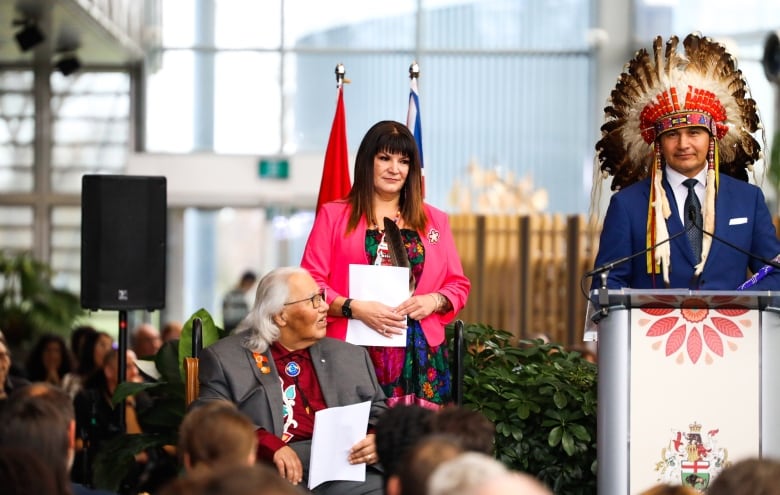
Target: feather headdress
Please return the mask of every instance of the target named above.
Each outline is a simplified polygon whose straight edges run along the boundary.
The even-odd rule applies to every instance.
[[[664,132],[684,127],[706,127],[711,135],[704,209],[704,230],[713,233],[715,222],[714,211],[718,171],[748,181],[747,171],[760,156],[761,147],[752,134],[761,127],[755,102],[749,95],[749,88],[734,59],[721,44],[698,34],[689,34],[683,42],[684,54],[680,50],[678,37],[673,36],[664,44],[660,36],[655,38],[651,54],[645,48],[638,51],[618,79],[605,111],[605,123],[601,126],[602,136],[597,143],[596,171],[604,179],[612,176],[611,190],[618,190],[650,176],[651,180],[647,243],[648,248],[669,238],[665,220],[672,214],[661,182],[663,162],[658,139]],[[667,283],[671,248],[665,243],[649,251],[647,265],[649,274],[661,272]],[[711,238],[704,235],[701,259],[696,268],[696,274],[701,273],[711,245]]]

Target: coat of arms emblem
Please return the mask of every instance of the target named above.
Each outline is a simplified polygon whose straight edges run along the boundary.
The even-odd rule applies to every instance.
[[[703,436],[702,425],[695,421],[688,426],[688,431],[673,430],[667,446],[662,449],[661,459],[656,465],[655,470],[659,472],[658,481],[685,485],[703,492],[718,473],[729,464],[728,459],[728,450],[717,445],[717,436],[719,429],[709,429]]]

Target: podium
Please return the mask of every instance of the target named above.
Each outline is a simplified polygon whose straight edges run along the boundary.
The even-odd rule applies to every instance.
[[[597,289],[591,292],[588,320],[595,322],[598,345],[598,495],[634,495],[660,482],[690,485],[702,492],[725,466],[748,457],[780,457],[780,296],[780,292],[617,289]]]

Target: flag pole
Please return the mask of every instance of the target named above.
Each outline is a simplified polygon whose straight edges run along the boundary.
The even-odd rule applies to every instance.
[[[410,88],[409,107],[407,115],[407,126],[412,133],[417,144],[419,158],[421,171],[421,185],[423,199],[426,195],[425,173],[424,166],[424,159],[422,143],[422,135],[419,102],[418,81],[420,73],[420,68],[417,62],[413,61],[409,68]]]
[[[345,115],[343,99],[343,84],[350,82],[345,77],[346,71],[344,65],[340,63],[336,65],[335,71],[337,86],[337,98],[336,109],[325,155],[322,177],[315,212],[319,211],[322,205],[331,201],[343,199],[349,194],[351,186],[348,163],[348,154]]]

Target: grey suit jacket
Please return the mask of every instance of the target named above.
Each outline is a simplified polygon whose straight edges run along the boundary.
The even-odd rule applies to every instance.
[[[228,400],[235,403],[240,411],[247,415],[256,425],[281,437],[283,430],[283,403],[281,383],[279,375],[269,351],[264,352],[271,369],[270,373],[263,374],[256,364],[251,352],[240,345],[245,336],[237,334],[222,339],[202,351],[199,361],[199,373],[200,391],[194,406],[213,400]],[[370,400],[372,404],[369,416],[369,425],[375,425],[378,418],[387,408],[384,394],[378,383],[372,363],[366,350],[362,347],[326,337],[309,347],[316,374],[327,406],[332,407],[349,405]]]

